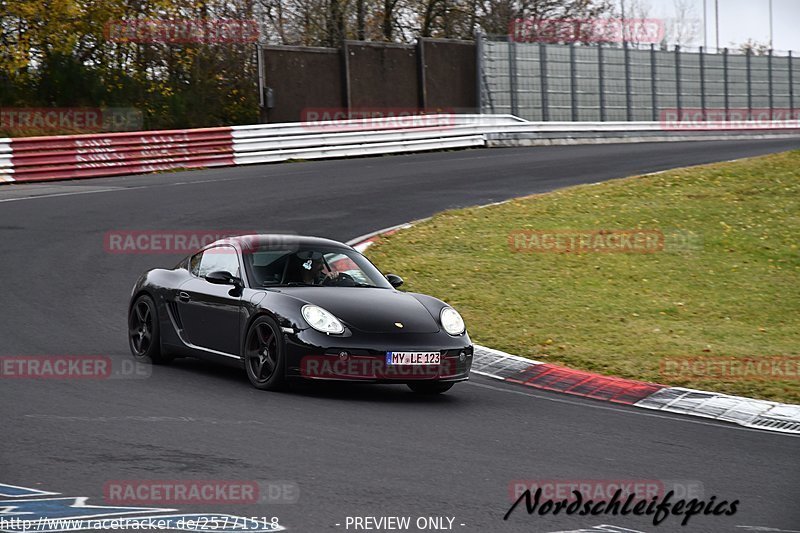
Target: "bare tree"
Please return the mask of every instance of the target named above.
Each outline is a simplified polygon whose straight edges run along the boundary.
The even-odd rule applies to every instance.
[[[699,28],[700,20],[697,15],[695,3],[691,0],[673,0],[675,16],[670,18],[666,26],[665,40],[670,44],[682,46],[689,46],[695,44],[699,33]]]
[[[753,39],[749,39],[744,43],[739,46],[739,50],[745,54],[749,52],[753,55],[758,55],[763,56],[769,54],[770,49],[769,44],[761,43]],[[735,43],[730,43],[733,45]]]
[[[561,40],[559,33],[568,28],[572,21],[575,25],[575,31],[568,31],[563,40],[591,40],[591,36],[586,33],[592,31],[592,25],[587,23],[613,13],[613,6],[611,0],[479,0],[477,6],[478,24],[483,32],[490,35],[508,34],[511,29],[510,25],[520,22],[526,23],[530,39],[536,40],[540,37],[551,42],[557,42]]]

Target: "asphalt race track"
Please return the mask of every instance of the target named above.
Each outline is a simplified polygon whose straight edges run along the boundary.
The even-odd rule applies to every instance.
[[[297,504],[179,506],[185,512],[219,511],[244,516],[277,516],[290,531],[345,531],[346,516],[453,516],[455,532],[558,531],[609,524],[641,531],[752,531],[742,526],[800,530],[800,439],[693,418],[666,415],[514,387],[476,376],[439,398],[417,398],[405,386],[304,386],[290,393],[263,393],[250,387],[244,372],[183,359],[171,366],[156,367],[149,378],[96,380],[0,380],[1,435],[0,482],[93,498],[90,503],[103,505],[103,486],[111,480],[152,479],[287,480],[300,486]],[[0,355],[90,354],[111,356],[115,363],[130,359],[126,336],[126,304],[135,278],[148,267],[174,265],[177,256],[109,254],[104,247],[104,234],[120,230],[256,230],[307,233],[343,240],[452,207],[486,203],[567,186],[671,168],[800,148],[800,140],[769,140],[477,150],[246,167],[44,184],[0,186],[0,249],[2,269]],[[501,519],[510,506],[509,483],[515,480],[683,480],[702,485],[705,499],[740,500],[739,511],[732,517],[694,516],[685,529],[672,516],[656,528],[648,518],[602,516],[527,516],[522,505],[507,522]]]

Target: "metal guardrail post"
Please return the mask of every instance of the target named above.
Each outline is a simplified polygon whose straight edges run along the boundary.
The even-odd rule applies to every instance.
[[[571,120],[577,122],[578,120],[577,82],[577,76],[576,53],[575,43],[570,43],[570,79],[571,101]]]
[[[700,87],[701,109],[701,116],[703,121],[707,120],[707,105],[706,94],[705,71],[705,51],[702,45],[699,49],[699,57],[700,79]]]
[[[723,67],[724,89],[724,100],[725,116],[725,120],[728,120],[730,116],[730,103],[729,80],[728,55],[728,48],[726,47],[723,51]]]
[[[519,116],[518,99],[517,74],[516,42],[512,35],[509,35],[508,40],[509,81],[511,114]]]
[[[752,77],[751,60],[752,54],[750,49],[747,49],[746,54],[746,64],[747,86],[747,103],[748,111],[747,118],[748,120],[752,119]]]
[[[598,46],[597,58],[598,56],[598,80],[599,94],[600,120],[604,123],[607,119],[604,82],[604,66],[603,47],[601,42]]]
[[[548,83],[547,82],[547,49],[545,44],[540,42],[539,45],[540,81],[541,93],[542,115],[542,121],[549,121]]]
[[[681,120],[682,110],[682,100],[681,95],[682,91],[681,82],[681,58],[680,45],[675,45],[675,66],[676,88],[676,103],[677,113],[680,121]]]
[[[651,89],[652,111],[652,121],[658,121],[658,102],[657,98],[658,94],[657,87],[657,62],[656,58],[655,43],[650,43],[650,56],[651,78]]]

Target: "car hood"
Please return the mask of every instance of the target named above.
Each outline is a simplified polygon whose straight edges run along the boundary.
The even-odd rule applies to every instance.
[[[411,294],[388,289],[359,287],[291,287],[282,289],[283,293],[299,299],[307,303],[317,305],[331,312],[351,329],[374,333],[434,333],[440,330],[438,322],[425,307]],[[396,322],[402,324],[402,328],[397,326]]]

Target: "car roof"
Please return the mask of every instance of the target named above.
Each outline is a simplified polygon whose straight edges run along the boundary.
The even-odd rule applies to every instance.
[[[240,249],[259,249],[263,250],[274,249],[289,247],[313,247],[318,246],[333,247],[351,250],[352,248],[345,244],[334,240],[312,236],[307,236],[292,234],[249,234],[229,237],[217,240],[204,248],[212,247],[221,244],[234,244]]]

